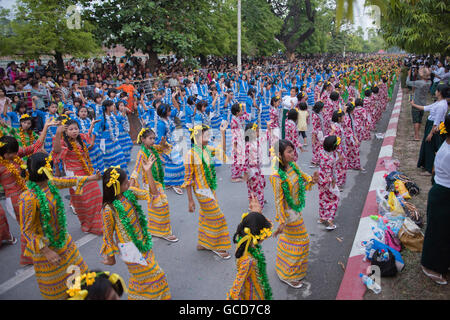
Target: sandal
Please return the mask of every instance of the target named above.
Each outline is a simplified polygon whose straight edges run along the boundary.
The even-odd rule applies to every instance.
[[[11,233],[11,238],[10,240],[6,240],[6,243],[12,245],[16,244],[17,242],[17,238],[15,238]]]
[[[183,195],[183,191],[179,188],[177,187],[173,187],[174,192],[178,194],[179,195]]]
[[[323,224],[327,222],[325,219],[318,219],[317,222],[319,224]]]
[[[283,279],[279,278],[281,281],[287,284],[291,287],[297,289],[302,287],[303,285],[303,284],[300,280],[298,284],[294,285],[293,283]]]
[[[213,252],[220,257],[225,260],[227,260],[231,258],[231,256],[228,252],[224,251],[226,252],[221,252],[212,250],[212,252]]]
[[[337,228],[337,226],[333,223],[328,222],[329,224],[326,228],[326,230],[333,230]]]
[[[237,183],[245,181],[241,178],[236,178],[238,179],[231,179],[232,184],[233,183]]]
[[[164,239],[170,242],[178,242],[179,240],[175,235],[171,235],[167,237],[161,237]]]
[[[442,285],[446,285],[447,283],[447,282],[443,277],[442,275],[437,276],[436,274],[428,273],[430,272],[426,271],[425,267],[421,266],[423,273],[430,278],[436,283]]]

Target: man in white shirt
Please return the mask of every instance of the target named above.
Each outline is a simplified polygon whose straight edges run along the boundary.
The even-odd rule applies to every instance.
[[[441,79],[445,73],[445,69],[441,61],[438,61],[437,66],[433,72],[435,75],[431,89],[431,94],[434,96],[436,89],[437,85],[440,83]]]
[[[298,92],[298,87],[292,87],[290,91],[290,96],[286,96],[282,99],[282,103],[281,104],[283,108],[282,111],[282,124],[281,122],[282,128],[282,139],[286,138],[285,137],[285,124],[286,116],[289,110],[290,110],[296,106],[298,102],[297,96]]]

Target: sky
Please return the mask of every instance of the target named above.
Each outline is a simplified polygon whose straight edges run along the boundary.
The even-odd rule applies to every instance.
[[[355,14],[354,20],[355,30],[358,26],[362,26],[362,27],[365,32],[365,38],[367,38],[367,29],[371,27],[372,27],[372,23],[373,19],[367,14],[369,9],[365,9],[363,3],[364,5],[364,0],[357,0],[357,4],[354,11],[354,16]],[[16,0],[0,0],[0,6],[10,9],[16,2]]]

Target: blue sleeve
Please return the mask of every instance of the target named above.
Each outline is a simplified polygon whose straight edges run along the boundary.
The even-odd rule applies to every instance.
[[[173,118],[177,116],[178,114],[178,109],[176,108],[172,108],[171,111],[170,117]]]
[[[96,123],[94,127],[94,133],[97,137],[97,135],[101,135],[101,134],[103,130],[103,124],[104,120],[102,116],[100,119],[101,121]]]
[[[166,131],[167,132],[165,123],[161,121],[160,120],[157,124],[157,131],[156,135],[155,144],[159,144],[161,142],[161,138],[166,135]]]
[[[253,101],[249,98],[247,98],[246,103],[246,112],[250,114],[252,109]]]
[[[38,109],[36,109],[36,110],[32,112],[32,117],[36,117],[40,118],[44,123],[45,115],[46,117],[46,112],[42,111]]]
[[[198,113],[196,115],[195,113],[194,120],[194,126],[201,125],[203,124],[203,120],[202,116]]]

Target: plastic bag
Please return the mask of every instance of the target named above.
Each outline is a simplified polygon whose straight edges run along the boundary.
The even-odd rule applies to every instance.
[[[411,199],[411,197],[406,187],[404,182],[400,180],[396,180],[394,183],[395,189],[400,196],[404,199]]]
[[[395,262],[398,272],[402,271],[402,270],[404,266],[404,262],[401,255],[398,251],[379,241],[375,239],[371,239],[368,245],[366,245],[367,250],[366,251],[365,259],[370,260],[373,256],[374,252],[377,250],[383,250],[387,251],[390,250],[394,256],[395,258]]]
[[[388,201],[390,208],[390,212],[392,216],[404,215],[404,210],[401,204],[397,198],[394,192],[390,192],[388,197]]]
[[[390,212],[390,207],[387,199],[388,194],[385,190],[381,189],[377,189],[376,192],[376,201],[378,205],[378,214],[383,216],[387,213]]]

